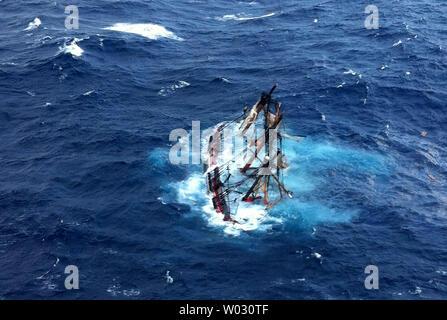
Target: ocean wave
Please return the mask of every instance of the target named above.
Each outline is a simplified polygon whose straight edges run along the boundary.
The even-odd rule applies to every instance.
[[[259,3],[260,2],[253,1],[246,3],[248,2],[245,2],[239,1],[238,4],[244,5],[255,6],[253,5],[258,5]]]
[[[41,21],[37,16],[33,21],[29,22],[28,26],[24,29],[24,31],[28,31],[33,30],[37,28],[41,25]]]
[[[400,40],[396,42],[393,44],[393,48],[394,47],[398,46],[402,44],[402,41]]]
[[[214,79],[210,82],[219,82],[230,83],[232,82],[228,79],[224,77],[219,77]]]
[[[117,23],[112,26],[104,28],[104,30],[109,30],[127,33],[136,34],[152,40],[156,40],[160,38],[167,38],[179,41],[183,41],[183,39],[177,36],[172,32],[166,29],[165,27],[155,24],[147,23],[149,24],[139,24],[121,23]]]
[[[83,96],[88,96],[95,92],[95,90],[92,90],[88,91],[84,93],[83,92]]]
[[[64,52],[64,53],[68,53],[75,57],[81,57],[84,51],[81,47],[79,47],[77,43],[85,39],[74,38],[70,43],[70,44],[65,43],[64,46],[60,47],[60,50]]]
[[[167,96],[173,93],[178,89],[190,86],[190,83],[189,83],[185,81],[178,81],[171,85],[172,86],[162,88],[158,93],[159,95],[163,96]]]
[[[248,16],[242,16],[239,14],[236,15],[234,14],[225,15],[221,17],[217,17],[216,20],[223,21],[233,20],[240,21],[244,21],[260,19],[270,17],[275,15],[277,13],[273,12],[272,13],[266,14],[265,15],[252,17]]]
[[[344,72],[344,74],[350,74],[354,76],[357,74],[356,72],[351,69],[349,69],[349,70]]]

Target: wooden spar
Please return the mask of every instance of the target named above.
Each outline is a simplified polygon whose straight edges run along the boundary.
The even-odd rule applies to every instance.
[[[278,84],[275,84],[271,89],[267,97],[267,100],[264,106],[264,115],[265,119],[264,126],[265,133],[264,131],[265,138],[266,154],[267,158],[269,155],[269,143],[270,145],[269,138],[269,132],[268,132],[270,128],[269,121],[269,109],[271,100],[271,96],[273,92],[278,86]],[[277,121],[275,121],[272,126],[273,128],[276,122]]]
[[[264,180],[263,188],[264,198],[264,204],[269,205],[268,188],[269,178],[267,175]]]
[[[258,145],[256,150],[254,154],[247,163],[241,170],[242,173],[245,173],[248,169],[254,160],[256,158],[257,154],[266,143],[266,142],[269,138],[269,130],[266,130],[266,134],[263,140],[262,139],[260,145]],[[277,120],[270,129],[277,129],[284,115],[284,112],[282,112],[282,113]],[[258,142],[258,140],[256,140],[256,145]]]
[[[259,182],[263,177],[264,176],[259,175],[256,179],[252,186],[250,188],[247,192],[242,199],[242,201],[244,201],[248,199],[248,198],[253,192]]]
[[[288,139],[295,140],[296,142],[300,142],[301,137],[302,138],[306,138],[306,136],[300,135],[293,136],[285,133],[280,133],[280,136]]]
[[[258,176],[255,180],[255,181],[248,191],[244,196],[242,199],[244,201],[251,195],[259,182],[263,176],[264,175],[258,175]],[[268,161],[261,166],[262,167],[268,167],[269,163],[269,161]],[[275,157],[271,160],[274,160],[277,156],[279,154],[275,154]],[[273,174],[274,178],[277,178],[274,176]],[[278,183],[280,182],[278,181],[277,181]],[[285,187],[284,189],[286,190]]]
[[[278,103],[276,109],[275,117],[275,121],[278,119],[280,110],[282,104],[280,103]]]
[[[241,134],[243,136],[248,130],[254,122],[256,120],[257,116],[259,113],[264,107],[265,106],[261,103],[259,103],[259,104],[253,115],[249,115],[250,119],[249,117],[248,123],[244,129]]]
[[[265,105],[267,104],[267,108],[270,101],[272,95],[274,91],[278,86],[278,84],[275,84],[271,89],[269,93],[269,94],[262,93],[260,100],[255,104],[250,112],[249,116],[246,118],[241,126],[241,129],[245,124],[246,126],[244,129],[241,134],[243,136],[250,127],[255,120],[257,116],[261,110],[265,109]],[[255,111],[255,113],[252,112]]]
[[[269,109],[271,96],[269,96],[268,100],[264,107],[264,121],[264,139],[266,148],[265,149],[266,157],[270,156],[269,155],[269,145],[270,145],[269,141],[269,137],[268,130],[270,126],[269,125]]]
[[[249,140],[247,142],[247,148],[245,153],[244,158],[245,159],[251,147],[256,146],[258,141],[255,138],[255,133],[257,132],[253,131],[253,133]]]
[[[268,210],[270,209],[278,203],[283,198],[282,193],[282,189],[283,189],[288,193],[289,191],[279,182],[279,178],[278,180],[280,174],[279,172],[280,168],[278,168],[278,178],[277,177],[273,175],[274,178],[277,183],[280,196],[276,201],[270,204],[266,207],[266,210]],[[281,152],[281,157],[283,156]]]
[[[274,91],[279,85],[277,82],[271,89],[268,95],[271,96],[272,95]]]
[[[274,202],[266,207],[266,210],[269,210],[270,209],[278,203],[282,198],[281,196],[279,199],[278,199]]]
[[[253,106],[247,116],[242,123],[239,128],[240,129],[241,129],[247,125],[250,122],[254,121],[257,116],[259,104],[261,103],[261,97]]]
[[[285,186],[281,184],[281,183],[276,176],[272,174],[271,176],[272,176],[280,188],[281,188],[287,193],[289,193],[289,189],[288,191],[286,187],[285,189]]]
[[[257,140],[255,143],[257,145],[255,151],[249,160],[246,164],[241,170],[242,173],[245,173],[250,167],[250,166],[253,162],[257,156],[257,155],[265,145],[265,139],[264,139],[260,141]]]

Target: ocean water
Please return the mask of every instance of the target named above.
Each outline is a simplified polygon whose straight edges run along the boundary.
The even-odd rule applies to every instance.
[[[92,1],[0,0],[0,299],[447,299],[447,58],[447,2],[430,0],[373,1],[379,10],[379,30],[364,27],[366,2],[318,0],[244,1],[189,0],[169,1]],[[275,94],[286,109],[285,131],[308,136],[302,142],[286,144],[288,162],[292,164],[284,179],[296,198],[279,203],[266,219],[254,219],[248,231],[227,224],[209,210],[199,165],[171,165],[168,160],[170,131],[179,127],[190,131],[192,121],[201,121],[202,130],[237,116],[245,104],[250,105],[277,81],[280,85]],[[364,288],[365,266],[376,265],[379,270],[379,290],[368,290]],[[79,290],[65,290],[65,266],[74,264],[79,270]],[[66,5],[79,6],[79,29],[65,29]],[[255,208],[250,216],[260,214]]]

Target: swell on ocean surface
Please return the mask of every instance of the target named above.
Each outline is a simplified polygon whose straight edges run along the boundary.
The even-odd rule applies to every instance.
[[[183,39],[177,36],[172,32],[168,30],[164,27],[159,25],[149,23],[145,24],[118,23],[117,23],[112,26],[104,28],[104,30],[109,30],[121,32],[128,33],[136,34],[147,38],[152,40],[156,40],[160,38],[167,38],[179,41],[183,41]]]
[[[254,20],[271,17],[275,15],[275,12],[274,12],[259,16],[246,16],[238,14],[237,15],[233,14],[231,14],[225,15],[221,17],[217,17],[216,20],[223,21],[229,20],[244,21]]]
[[[68,43],[64,43],[64,45],[60,48],[64,53],[68,53],[75,57],[81,57],[84,51],[81,47],[79,47],[78,43],[84,39],[82,39],[74,38],[72,41],[67,44]]]

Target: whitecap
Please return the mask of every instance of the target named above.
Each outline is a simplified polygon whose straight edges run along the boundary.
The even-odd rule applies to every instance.
[[[37,16],[33,21],[29,22],[28,27],[25,28],[24,31],[28,31],[33,30],[40,26],[41,25],[41,21]]]
[[[319,253],[315,252],[311,255],[313,256],[317,259],[321,259],[322,257],[323,256]]]
[[[416,286],[415,289],[416,290],[409,290],[409,293],[413,295],[420,295],[422,293],[422,289],[420,287]]]
[[[3,62],[5,63],[1,63],[0,65],[8,65],[15,66],[18,64],[14,62]]]
[[[344,72],[344,74],[350,74],[355,76],[357,73],[351,69],[349,69],[349,70]]]
[[[103,253],[107,254],[114,255],[118,253],[119,252],[110,248],[106,248],[108,249],[103,250]]]
[[[191,86],[189,85],[191,84],[186,81],[178,81],[171,85],[172,86],[162,88],[158,93],[159,95],[163,96],[167,96],[173,93],[178,89],[185,88],[183,87]]]
[[[50,269],[40,276],[39,275],[36,279],[40,280],[47,276],[51,271],[52,270],[50,267]],[[59,262],[61,260],[57,257],[56,256],[56,260],[52,267],[53,268],[55,268]],[[46,281],[48,281],[47,279]]]
[[[122,292],[124,296],[129,296],[127,297],[136,296],[140,295],[140,290],[136,289],[129,289],[127,290],[123,290]]]
[[[145,37],[152,40],[156,40],[160,38],[167,38],[179,41],[183,41],[183,39],[177,36],[172,32],[168,30],[164,27],[159,25],[149,23],[147,24],[139,24],[121,23],[117,23],[112,26],[104,28],[105,30],[109,30],[128,33],[135,34]]]
[[[216,20],[222,21],[233,20],[240,21],[244,21],[260,19],[270,17],[275,15],[277,13],[274,12],[260,16],[251,17],[247,16],[242,16],[233,14],[225,15],[221,17],[217,17]]]
[[[116,296],[121,293],[120,286],[119,284],[112,284],[106,291],[113,296]]]
[[[41,39],[42,44],[43,43],[46,41],[54,39],[53,38],[53,37],[48,35],[44,37]]]
[[[113,284],[109,286],[106,290],[107,292],[113,296],[117,296],[122,295],[129,297],[136,296],[140,295],[140,290],[136,288],[126,289],[122,289],[121,284],[114,277],[113,282]]]
[[[95,90],[92,90],[88,91],[84,93],[83,92],[83,96],[88,96],[95,92]]]
[[[393,44],[393,47],[395,47],[403,43],[402,42],[400,39],[399,41]]]
[[[168,284],[172,284],[174,281],[173,277],[171,275],[170,277],[170,272],[168,269],[165,276],[166,280],[166,281]]]
[[[162,197],[157,197],[158,202],[159,201],[164,205],[166,205],[166,202],[164,202]]]
[[[244,5],[255,6],[253,5],[258,5],[259,3],[255,1],[252,1],[248,3],[246,2],[239,1],[238,4]]]
[[[343,83],[337,86],[337,88],[341,88],[346,84],[344,81]]]
[[[72,56],[77,57],[81,57],[84,51],[83,49],[79,47],[77,43],[83,40],[83,39],[74,38],[72,42],[68,45],[65,43],[63,47],[59,48],[65,52],[63,53],[70,53]]]

